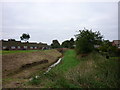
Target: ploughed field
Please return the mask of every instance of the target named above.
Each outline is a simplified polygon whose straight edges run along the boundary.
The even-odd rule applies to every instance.
[[[36,50],[32,51],[28,50],[18,51],[3,51],[2,54],[2,70],[3,86],[4,88],[15,87],[19,87],[19,86],[22,81],[24,82],[26,78],[27,80],[34,74],[35,76],[35,73],[42,71],[44,71],[49,66],[58,60],[58,58],[62,56],[62,54],[56,50],[54,49],[50,50]]]

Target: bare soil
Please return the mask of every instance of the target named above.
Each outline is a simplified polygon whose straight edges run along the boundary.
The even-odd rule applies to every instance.
[[[55,62],[56,62],[57,59],[62,56],[62,54],[56,50],[47,50],[43,51],[29,52],[18,53],[8,54],[2,55],[2,75],[3,81],[2,79],[3,83],[2,81],[3,85],[3,88],[10,88],[21,87],[21,84],[22,86],[24,82],[28,80],[28,78],[29,78],[34,74],[39,71],[43,71],[49,66]]]

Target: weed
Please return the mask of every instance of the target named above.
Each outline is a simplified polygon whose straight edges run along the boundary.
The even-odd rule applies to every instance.
[[[40,84],[41,80],[38,78],[33,77],[31,81],[29,83],[32,85],[36,85]]]
[[[111,59],[107,59],[103,56],[98,53],[96,53],[94,52],[85,57],[79,59],[76,59],[76,55],[74,50],[69,50],[64,53],[64,58],[62,60],[61,64],[60,64],[53,68],[50,72],[43,76],[40,80],[36,81],[36,79],[32,81],[34,82],[32,83],[40,82],[38,83],[45,86],[42,87],[53,88],[117,88],[120,86],[118,86],[120,82],[119,75],[119,68],[120,62],[117,60],[113,60],[113,58]]]

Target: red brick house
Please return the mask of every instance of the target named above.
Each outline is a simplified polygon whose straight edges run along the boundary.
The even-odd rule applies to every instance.
[[[112,45],[114,46],[118,46],[116,47],[120,48],[120,40],[113,40]]]
[[[50,48],[47,44],[43,43],[39,43],[31,42],[33,43],[29,42],[25,42],[17,41],[13,39],[8,39],[8,41],[2,40],[0,42],[2,45],[0,45],[0,50],[35,50],[48,49]]]

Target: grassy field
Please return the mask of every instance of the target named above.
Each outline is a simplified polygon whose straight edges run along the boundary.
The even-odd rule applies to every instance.
[[[114,58],[108,59],[107,59],[99,54],[99,53],[94,52],[92,53],[88,56],[83,58],[77,59],[76,60],[76,55],[74,50],[69,50],[65,52],[64,57],[62,60],[61,64],[60,64],[52,69],[49,73],[45,75],[41,74],[40,73],[40,78],[37,78],[37,79],[33,77],[34,79],[27,84],[32,85],[35,87],[39,87],[56,88],[117,88],[120,83],[119,72],[118,73],[119,69],[120,62],[117,60],[112,59]]]
[[[30,52],[39,51],[41,50],[13,50],[5,51],[7,50],[2,50],[1,52],[0,50],[0,54],[4,54],[2,55],[7,54],[15,53],[26,52]]]

